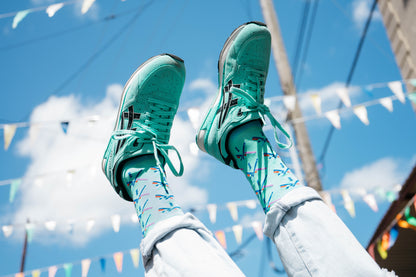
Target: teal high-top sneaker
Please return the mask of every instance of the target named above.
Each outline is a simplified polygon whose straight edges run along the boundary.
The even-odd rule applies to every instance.
[[[183,165],[178,151],[173,146],[168,145],[172,123],[176,113],[185,78],[185,69],[183,60],[173,55],[163,54],[149,59],[136,70],[125,85],[122,96],[114,130],[109,142],[102,161],[102,168],[106,176],[117,193],[125,200],[134,201],[131,190],[122,179],[122,172],[123,166],[128,161],[144,155],[154,155],[155,165],[162,176],[164,172],[163,166],[167,163],[174,175],[179,177],[183,172]],[[179,171],[175,169],[167,154],[168,150],[174,150],[178,156],[180,163]],[[160,180],[165,180],[163,175]]]

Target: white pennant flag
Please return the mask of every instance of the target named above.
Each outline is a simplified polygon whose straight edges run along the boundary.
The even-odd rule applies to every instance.
[[[257,201],[255,200],[247,200],[245,203],[246,207],[250,209],[255,209],[257,205]]]
[[[216,222],[216,218],[217,206],[216,204],[208,204],[207,207],[207,211],[208,209],[209,216],[211,223],[215,223]]]
[[[137,268],[138,268],[139,264],[139,256],[140,254],[139,249],[135,248],[136,249],[132,249],[131,248],[130,253],[134,267]]]
[[[391,97],[384,97],[386,98],[382,98],[379,100],[380,104],[384,106],[388,111],[393,112],[393,105]]]
[[[347,88],[340,88],[336,90],[336,91],[339,97],[346,107],[350,107],[351,106],[351,102],[349,97],[348,90]]]
[[[320,115],[322,114],[321,105],[321,98],[319,94],[314,94],[310,95],[312,102],[313,105],[317,114]]]
[[[378,211],[378,207],[374,196],[373,194],[366,194],[363,198],[363,199],[374,212],[377,212]]]
[[[75,169],[71,169],[73,170],[68,170],[66,176],[67,182],[67,186],[70,187],[72,186],[73,177],[75,173]]]
[[[335,128],[339,129],[341,128],[340,117],[338,111],[339,110],[332,110],[334,111],[329,111],[325,113],[325,115],[327,118]]]
[[[13,232],[13,226],[11,225],[4,225],[3,227],[2,225],[2,230],[4,235],[6,238],[10,236],[11,236],[11,235]]]
[[[193,127],[196,131],[199,127],[200,110],[197,108],[189,108],[187,111],[188,116]]]
[[[27,10],[19,11],[15,16],[13,19],[12,27],[13,29],[17,28],[18,24],[32,11],[29,9]]]
[[[355,208],[354,203],[351,198],[347,190],[341,190],[341,192],[344,202],[344,206],[346,210],[347,210],[351,217],[355,217]]]
[[[293,111],[295,109],[296,101],[296,97],[293,95],[288,95],[283,97],[283,102],[287,110],[288,109],[289,111]]]
[[[139,222],[138,215],[135,213],[131,215],[131,221],[134,223],[138,223]]]
[[[46,221],[44,224],[46,229],[50,231],[54,231],[56,227],[56,221],[50,220],[51,221]]]
[[[227,203],[226,205],[228,209],[233,220],[236,221],[238,220],[238,211],[237,206],[235,202],[229,202],[231,203]]]
[[[47,7],[46,12],[47,13],[49,17],[53,17],[57,11],[61,9],[64,5],[64,3],[56,3],[58,4],[53,4]]]
[[[241,245],[242,239],[243,228],[242,225],[234,225],[232,228],[236,241],[239,245],[240,243]]]
[[[17,125],[13,124],[8,124],[4,125],[4,149],[6,150],[8,149],[16,131]]]
[[[263,236],[262,223],[258,221],[252,222],[252,227],[255,232],[255,233],[259,240],[263,240]]]
[[[120,228],[120,223],[121,219],[120,215],[116,214],[112,216],[111,215],[112,226],[115,233],[119,232]]]
[[[91,260],[89,259],[85,259],[81,261],[82,271],[82,277],[87,277],[91,262]]]
[[[362,105],[360,105],[355,107],[354,108],[353,110],[355,114],[365,125],[369,125],[369,123],[367,111],[366,107]]]
[[[403,91],[402,82],[400,81],[393,81],[395,82],[390,82],[389,81],[388,86],[396,96],[399,100],[400,102],[405,103],[405,96]]]
[[[87,221],[86,227],[86,231],[89,232],[90,232],[95,224],[95,220],[91,219]]]
[[[84,0],[82,6],[81,13],[83,14],[87,13],[90,8],[95,1],[96,0]]]

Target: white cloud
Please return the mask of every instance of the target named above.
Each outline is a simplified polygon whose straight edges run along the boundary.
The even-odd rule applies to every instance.
[[[349,189],[359,194],[363,190],[370,191],[380,189],[393,189],[397,184],[402,185],[408,174],[411,166],[410,162],[406,162],[391,158],[383,158],[372,163],[351,171],[345,174],[341,182],[340,187],[345,189]]]
[[[72,95],[61,97],[52,96],[45,102],[35,108],[31,116],[31,123],[40,123],[36,138],[32,140],[28,135],[18,143],[19,154],[31,160],[15,201],[16,209],[12,214],[3,215],[3,221],[10,221],[16,224],[25,222],[27,218],[36,223],[42,223],[49,220],[57,220],[57,241],[50,239],[49,232],[35,232],[35,238],[50,243],[60,242],[82,244],[101,232],[111,230],[111,222],[110,217],[114,214],[121,214],[123,223],[130,222],[131,214],[135,212],[132,203],[124,201],[115,193],[102,172],[100,166],[101,159],[113,128],[122,89],[121,85],[116,84],[108,87],[106,96],[103,100],[93,105],[84,105],[79,98]],[[175,145],[181,153],[185,168],[185,174],[183,178],[176,178],[171,175],[168,179],[180,205],[184,207],[197,204],[205,204],[207,200],[207,191],[189,184],[196,174],[196,170],[200,165],[199,157],[191,155],[189,148],[189,144],[194,141],[195,133],[190,122],[176,117],[173,126],[171,144]],[[64,134],[60,126],[59,121],[70,120],[68,134]],[[96,223],[91,232],[87,233],[86,228],[88,219],[95,219]],[[88,118],[94,115],[100,118],[94,124],[88,123]],[[35,176],[40,176],[42,180],[42,187],[35,185]],[[70,221],[74,222],[74,231],[72,235],[68,231]],[[68,176],[68,171],[73,169],[73,173]],[[45,229],[39,224],[35,227]],[[70,175],[71,182],[67,183]]]
[[[370,12],[371,6],[371,0],[355,0],[352,4],[352,10],[353,8],[352,14],[354,22],[357,28],[362,28],[364,25],[367,19]],[[381,19],[381,15],[379,11],[375,10],[373,14],[372,20],[375,21],[380,21]]]

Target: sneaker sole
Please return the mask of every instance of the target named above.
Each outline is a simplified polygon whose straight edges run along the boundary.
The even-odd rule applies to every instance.
[[[232,43],[243,28],[250,24],[256,24],[260,26],[267,26],[263,22],[252,21],[244,24],[235,29],[231,34],[226,41],[222,50],[220,54],[218,62],[219,82],[219,91],[216,98],[213,103],[210,107],[208,111],[204,121],[198,132],[196,140],[197,145],[202,151],[207,152],[205,146],[205,141],[206,137],[209,133],[213,125],[207,127],[207,122],[211,121],[211,119],[216,113],[218,109],[218,104],[220,103],[223,97],[222,83],[223,79],[223,72],[224,62]],[[214,110],[214,107],[217,107],[217,109]]]

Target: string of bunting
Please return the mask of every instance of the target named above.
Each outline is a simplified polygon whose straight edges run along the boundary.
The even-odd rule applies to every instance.
[[[368,115],[366,107],[378,104],[382,104],[388,111],[393,112],[393,101],[398,100],[404,104],[407,96],[413,103],[416,103],[416,92],[405,93],[403,89],[403,83],[407,82],[416,87],[416,79],[411,79],[406,81],[399,80],[381,84],[368,85],[364,87],[368,91],[373,89],[382,87],[384,85],[390,88],[393,93],[392,96],[373,100],[352,106],[349,94],[348,89],[344,88],[337,89],[336,92],[345,105],[345,108],[328,111],[323,113],[321,107],[322,102],[320,94],[302,94],[295,96],[278,96],[265,99],[266,105],[270,105],[273,101],[283,101],[284,106],[289,110],[293,110],[296,104],[297,98],[306,96],[310,97],[317,115],[307,117],[299,118],[291,121],[292,123],[303,122],[319,118],[326,117],[337,129],[341,129],[340,113],[352,109],[354,113],[365,125],[369,125]],[[46,124],[56,124],[56,121],[49,121],[47,122],[35,122],[33,123],[27,122],[0,124],[0,129],[4,130],[4,150],[8,149],[18,128],[30,128],[29,133],[31,138],[35,139],[38,132],[39,127]],[[181,109],[180,112],[186,112],[190,121],[194,128],[198,128],[198,125],[201,113],[198,108],[192,107],[185,110]],[[74,120],[61,120],[59,123],[64,134],[68,134],[70,123]],[[102,119],[97,115],[93,115],[79,120],[86,121],[90,126]],[[197,154],[197,148],[195,144],[191,144],[190,149],[193,154]]]
[[[410,211],[412,206],[415,212],[416,210],[416,196],[413,196],[409,203],[402,212],[398,213],[395,219],[387,230],[373,243],[369,246],[368,251],[371,256],[375,259],[375,248],[384,261],[388,256],[388,252],[394,245],[397,239],[399,232],[399,228],[416,230],[416,218],[412,216]]]
[[[376,213],[378,210],[378,206],[376,200],[376,196],[386,201],[393,202],[397,197],[397,192],[400,191],[400,185],[398,185],[393,188],[388,190],[378,188],[373,190],[357,189],[333,189],[320,192],[325,203],[336,213],[335,205],[333,203],[331,195],[340,194],[343,199],[341,203],[350,215],[351,217],[355,217],[355,205],[350,194],[359,195],[364,202]],[[193,212],[208,211],[209,219],[212,224],[216,223],[217,213],[220,210],[228,210],[230,215],[234,222],[238,222],[238,208],[243,207],[250,209],[255,209],[258,205],[256,200],[252,199],[248,200],[228,202],[223,205],[220,205],[213,203],[190,208],[189,211]],[[11,236],[16,228],[24,228],[28,235],[28,241],[32,242],[33,234],[35,229],[44,228],[48,231],[56,231],[58,221],[52,220],[41,222],[34,221],[26,223],[3,225],[2,228],[3,233],[6,238]],[[72,233],[74,228],[74,224],[80,222],[84,222],[86,231],[90,232],[97,222],[97,218],[87,218],[89,219],[77,220],[70,220],[64,223],[69,233]],[[119,232],[122,219],[119,214],[110,215],[110,219],[114,232],[118,233]],[[130,219],[133,223],[137,223],[138,221],[137,215],[134,213],[130,215]],[[101,220],[108,220],[108,218],[104,218]]]
[[[15,12],[0,14],[0,19],[5,18],[13,17],[12,26],[13,29],[16,29],[21,22],[30,14],[36,12],[44,11],[50,18],[52,17],[60,10],[65,6],[74,4],[81,1],[75,1],[66,1],[49,5],[47,6],[38,7],[22,10]],[[90,9],[93,4],[94,4],[95,0],[82,0],[81,12],[84,16]]]

